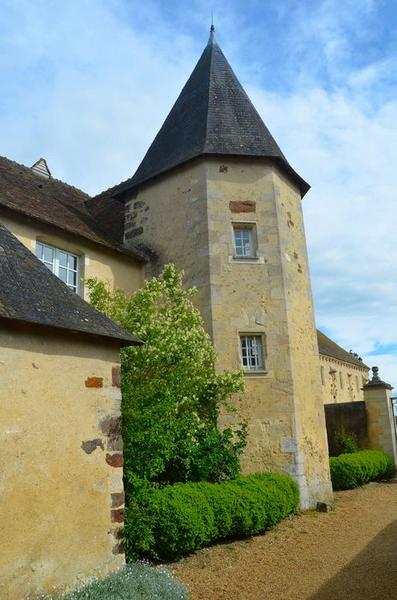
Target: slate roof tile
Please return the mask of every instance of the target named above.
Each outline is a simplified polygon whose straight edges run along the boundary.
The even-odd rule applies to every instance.
[[[17,239],[5,226],[0,225],[0,318],[45,326],[108,338],[112,338],[122,345],[132,345],[141,344],[140,340],[115,323],[103,314],[99,312],[86,302],[62,282],[21,243]]]
[[[273,161],[296,182],[303,196],[308,190],[310,186],[293,170],[244,90],[211,33],[209,41],[191,75],[134,175],[122,184],[114,187],[112,193],[116,196],[145,182],[196,157],[207,155],[224,155],[266,158]]]

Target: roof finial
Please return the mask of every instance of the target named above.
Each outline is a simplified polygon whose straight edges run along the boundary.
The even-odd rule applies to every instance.
[[[210,34],[208,42],[208,45],[212,46],[215,42],[215,38],[214,34],[215,28],[213,22],[213,12],[211,9],[211,19]]]

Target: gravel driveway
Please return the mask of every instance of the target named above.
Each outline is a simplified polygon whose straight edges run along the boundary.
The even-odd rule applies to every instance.
[[[306,513],[285,521],[268,533],[247,540],[218,545],[203,550],[171,566],[175,575],[189,587],[192,600],[252,600],[397,600],[397,480],[387,483],[371,483],[359,489],[336,493],[336,510],[331,513]]]

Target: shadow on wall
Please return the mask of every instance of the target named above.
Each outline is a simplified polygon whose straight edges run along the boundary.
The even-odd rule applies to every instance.
[[[354,559],[334,577],[327,582],[312,596],[307,600],[392,600],[397,598],[397,520],[385,528]]]

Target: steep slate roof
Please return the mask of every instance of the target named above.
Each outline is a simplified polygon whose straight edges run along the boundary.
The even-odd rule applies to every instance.
[[[91,306],[70,289],[62,282],[1,224],[0,226],[0,318],[47,326],[65,330],[114,339],[122,345],[135,345],[142,342]]]
[[[319,353],[344,362],[350,363],[358,367],[368,370],[369,368],[366,364],[359,360],[352,354],[344,349],[335,342],[328,337],[323,333],[317,329],[317,336],[319,349]]]
[[[271,159],[296,182],[303,196],[310,187],[292,168],[254,107],[215,40],[213,32],[211,32],[210,39],[190,77],[133,177],[114,189],[115,196],[196,157],[204,155],[222,155],[241,156]]]
[[[108,214],[103,214],[102,205],[95,205],[88,195],[76,188],[51,177],[44,177],[33,172],[31,168],[19,164],[4,157],[0,157],[0,206],[7,208],[63,230],[87,239],[95,243],[112,249],[141,261],[146,259],[141,252],[122,247],[123,226],[121,226],[119,216],[123,208],[120,202],[113,200],[112,214],[118,214],[118,219],[113,223]],[[119,228],[119,233],[115,233],[115,228]]]

